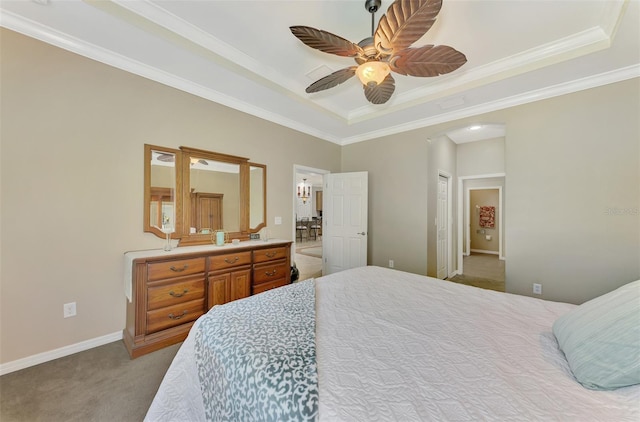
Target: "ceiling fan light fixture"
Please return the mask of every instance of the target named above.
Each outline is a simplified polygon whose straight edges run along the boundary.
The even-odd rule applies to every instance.
[[[432,77],[449,73],[457,69],[467,61],[466,56],[453,48],[445,45],[425,45],[421,47],[410,47],[417,41],[432,27],[442,6],[442,0],[394,0],[385,13],[379,20],[375,30],[375,13],[381,5],[381,0],[365,0],[365,7],[371,14],[371,36],[356,44],[344,38],[326,31],[306,26],[291,26],[290,30],[303,44],[320,51],[342,57],[353,58],[358,65],[341,69],[319,79],[304,89],[308,93],[314,93],[334,87],[357,75],[363,85],[365,98],[371,103],[377,105],[386,103],[395,92],[395,81],[390,71],[406,76]]]
[[[356,70],[356,74],[364,86],[375,86],[381,83],[389,75],[391,70],[389,66],[386,62],[376,61],[370,61],[360,64]]]

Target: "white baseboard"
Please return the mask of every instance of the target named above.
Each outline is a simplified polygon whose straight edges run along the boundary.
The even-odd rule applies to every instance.
[[[78,343],[30,356],[20,359],[2,364],[0,364],[0,376],[19,370],[33,366],[76,353],[117,341],[122,339],[122,331],[118,331],[107,335],[95,338]]]

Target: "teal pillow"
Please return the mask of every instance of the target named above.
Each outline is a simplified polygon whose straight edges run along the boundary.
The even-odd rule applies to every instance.
[[[610,390],[640,383],[640,280],[625,285],[611,292],[584,303],[556,320],[553,326],[553,332],[563,352],[576,379],[587,388],[597,390]]]

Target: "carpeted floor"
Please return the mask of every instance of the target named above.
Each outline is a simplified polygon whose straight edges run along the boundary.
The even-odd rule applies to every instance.
[[[461,274],[462,275],[457,275],[447,280],[454,282],[482,288],[501,292],[505,292],[505,281],[493,280],[485,278],[477,277]]]
[[[464,274],[457,275],[449,279],[450,281],[482,288],[504,292],[505,290],[505,261],[499,259],[498,255],[477,253],[472,254],[464,257],[463,266]]]
[[[505,281],[505,260],[500,260],[498,256],[494,254],[476,253],[474,252],[463,258],[463,271],[466,275],[500,281]]]
[[[1,376],[0,381],[0,421],[5,422],[53,422],[84,421],[111,422],[142,421],[169,366],[179,347],[179,344],[130,360],[122,341],[118,341],[82,352]]]

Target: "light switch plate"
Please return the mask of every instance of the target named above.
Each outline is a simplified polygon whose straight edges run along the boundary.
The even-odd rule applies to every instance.
[[[278,216],[276,217],[275,218],[275,222],[274,220],[275,225],[281,225],[282,223],[282,218]]]

